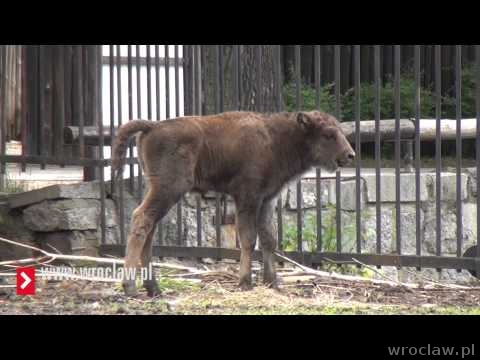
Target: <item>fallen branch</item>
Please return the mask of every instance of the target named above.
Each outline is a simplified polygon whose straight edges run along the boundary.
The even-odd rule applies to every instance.
[[[0,285],[0,288],[16,288],[16,285]]]
[[[439,282],[424,275],[420,272],[418,272],[414,273],[414,272],[407,269],[402,269],[405,271],[411,274],[416,276],[420,276],[422,278],[427,282],[431,284],[450,289],[461,289],[468,290],[476,288],[474,287],[470,287],[462,285],[452,284],[448,284]]]
[[[57,260],[63,260],[93,262],[98,263],[124,265],[124,259],[116,259],[101,257],[74,255],[57,254],[48,252],[42,249],[32,246],[24,244],[11,240],[5,239],[0,237],[0,241],[21,247],[27,248],[33,250],[42,254],[42,257],[7,261],[0,262],[0,266],[14,266],[20,264],[28,264],[38,262],[36,263],[45,264]],[[152,266],[155,267],[165,268],[179,270],[193,272],[198,270],[194,268],[175,264],[160,262],[151,262]],[[44,259],[48,260],[41,262],[39,261]]]
[[[328,272],[316,270],[313,269],[298,263],[291,259],[275,251],[275,255],[282,259],[295,265],[301,269],[305,274],[303,275],[315,275],[321,277],[325,277],[342,280],[351,281],[357,281],[368,282],[376,284],[380,284],[394,286],[399,286],[399,282],[388,281],[384,280],[374,279],[365,278],[357,276],[347,275],[338,274],[333,272]],[[402,287],[411,288],[418,288],[417,284],[400,283]]]
[[[354,258],[352,258],[353,261],[358,264],[374,272],[380,276],[386,279],[391,282],[393,282],[399,285],[400,286],[405,287],[408,291],[412,291],[408,286],[407,288],[406,284],[399,281],[391,278],[387,276],[380,271],[370,266],[369,266]]]

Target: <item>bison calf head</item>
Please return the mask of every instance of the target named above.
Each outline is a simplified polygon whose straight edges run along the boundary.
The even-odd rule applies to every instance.
[[[338,167],[342,167],[351,163],[355,157],[355,153],[343,132],[337,119],[329,114],[317,111],[310,112],[301,112],[297,114],[297,120],[304,133],[305,144],[307,149],[308,154],[314,166],[318,166],[323,167],[329,171],[335,171]]]

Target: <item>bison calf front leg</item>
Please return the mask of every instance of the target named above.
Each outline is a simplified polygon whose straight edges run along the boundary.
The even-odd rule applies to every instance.
[[[277,241],[274,234],[273,217],[274,208],[273,204],[269,202],[265,202],[262,207],[259,218],[258,229],[259,237],[263,255],[263,264],[264,270],[263,281],[266,286],[274,288],[278,287],[276,276],[274,250],[275,252]]]
[[[241,248],[239,279],[239,285],[242,290],[248,290],[252,288],[252,253],[255,248],[257,233],[256,210],[245,210],[237,212],[238,224],[238,232],[240,240]]]

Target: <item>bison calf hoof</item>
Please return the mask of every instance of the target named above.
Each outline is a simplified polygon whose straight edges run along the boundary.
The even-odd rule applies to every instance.
[[[150,297],[155,297],[161,295],[161,291],[159,287],[157,282],[154,280],[150,280],[152,281],[144,281],[143,285],[147,292],[147,295]]]
[[[129,297],[134,297],[137,295],[137,291],[136,286],[134,281],[127,281],[122,283],[123,291],[124,289],[124,294]]]
[[[251,279],[240,279],[238,287],[243,291],[248,291],[253,289],[252,283]]]
[[[271,288],[277,289],[278,287],[278,283],[276,275],[274,272],[266,271],[265,271],[263,275],[263,283],[266,287]]]
[[[271,281],[264,281],[264,285],[268,288],[274,289],[275,290],[279,290],[278,282],[275,280]]]

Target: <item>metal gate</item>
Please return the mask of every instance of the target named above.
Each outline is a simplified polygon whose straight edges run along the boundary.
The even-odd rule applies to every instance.
[[[318,168],[291,187],[288,195],[295,199],[295,229],[286,228],[285,193],[279,195],[276,219],[280,249],[296,260],[311,265],[331,262],[385,266],[466,270],[480,274],[480,250],[478,234],[480,227],[479,199],[480,187],[476,179],[480,163],[480,46],[320,45],[309,46],[255,45],[113,45],[103,47],[102,61],[103,71],[89,73],[103,88],[94,87],[100,120],[94,130],[82,123],[76,128],[66,128],[65,134],[76,139],[82,145],[103,149],[111,143],[117,126],[135,117],[158,121],[185,115],[201,115],[233,110],[248,110],[263,112],[317,109],[331,112],[342,121],[356,150],[357,158],[354,168],[326,174]],[[182,220],[186,215],[183,199],[176,207],[176,241],[164,244],[164,226],[159,224],[153,256],[228,259],[240,259],[239,247],[226,247],[221,226],[234,224],[235,219],[226,215],[227,198],[221,194],[214,194],[214,213],[215,241],[206,242],[201,223],[213,220],[202,215],[202,198],[195,198],[195,220],[189,228]],[[143,194],[142,174],[138,172],[134,146],[130,145],[124,181],[120,182],[118,196],[120,212],[124,211],[124,187],[140,200]],[[95,160],[79,157],[77,163],[98,166],[102,197],[102,240],[105,241],[105,186],[103,181],[110,165],[108,152],[99,151]],[[463,164],[465,138],[472,143],[475,174],[467,178],[468,195],[464,195],[465,171]],[[442,150],[455,152],[448,170],[455,183],[455,192],[446,196]],[[121,241],[117,244],[102,244],[103,253],[123,254],[127,235],[126,224],[121,222]],[[423,198],[424,150],[434,152],[430,160],[435,163],[428,176],[428,199]],[[448,249],[444,246],[445,212],[442,203],[450,201],[449,226],[455,223],[454,235],[450,235]],[[311,216],[307,235],[306,212],[303,205],[306,183],[314,189],[314,199],[308,199]],[[341,201],[349,201],[350,245],[345,242],[347,230]],[[374,185],[369,187],[369,216],[367,220],[363,196],[367,174]],[[5,161],[22,163],[29,159],[4,156],[5,131],[2,131],[2,168]],[[465,198],[474,223],[465,237]],[[388,220],[390,225],[392,247],[387,249],[382,228]],[[325,232],[325,211],[328,207],[334,225],[329,233]],[[433,215],[434,225],[424,225],[426,213]],[[391,209],[391,217],[387,220],[382,214],[383,206]],[[461,81],[468,71],[474,87]],[[425,250],[425,234],[432,238],[429,251]],[[184,238],[193,231],[196,241],[187,243]],[[326,202],[321,196],[327,187],[331,198]],[[388,166],[382,166],[388,151],[392,156]],[[405,210],[408,206],[412,220],[405,223]],[[386,190],[392,191],[392,197],[382,203]],[[445,118],[446,107],[453,114],[451,121]],[[408,205],[402,204],[402,196],[409,193]],[[384,104],[391,106],[391,113],[385,112]],[[409,176],[413,184],[401,182]],[[430,146],[422,144],[429,135]],[[365,161],[374,166],[368,169],[364,166]],[[254,258],[260,260],[259,252],[255,252]],[[304,246],[307,236],[311,245]],[[463,116],[468,109],[473,115]]]

